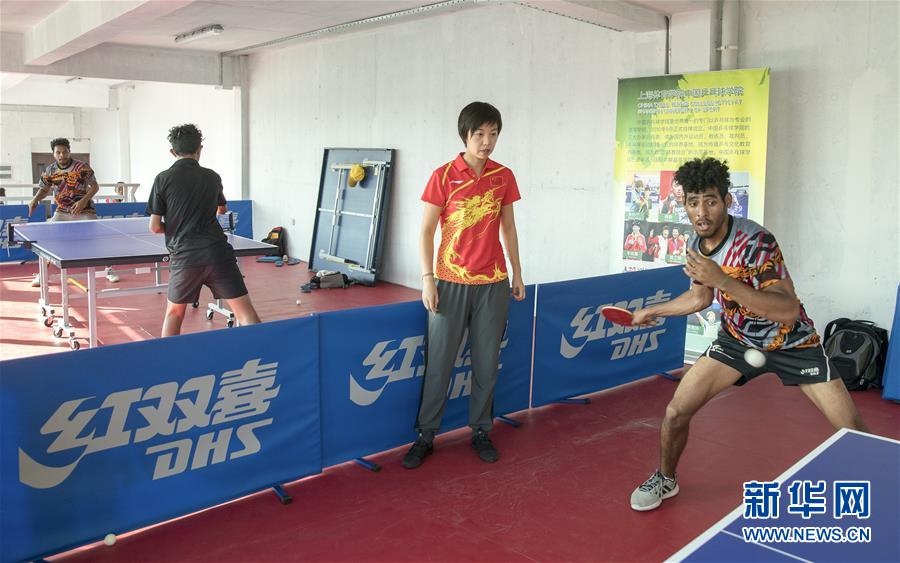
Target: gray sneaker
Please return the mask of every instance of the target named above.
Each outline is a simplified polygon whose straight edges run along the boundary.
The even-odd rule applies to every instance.
[[[673,497],[678,494],[679,488],[676,480],[676,476],[670,477],[664,477],[658,469],[656,472],[633,492],[631,498],[631,507],[637,511],[647,511],[652,510],[660,506],[663,500]]]

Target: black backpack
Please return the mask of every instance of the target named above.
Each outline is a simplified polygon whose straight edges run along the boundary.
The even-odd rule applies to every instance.
[[[262,242],[274,245],[278,248],[276,256],[280,257],[287,255],[286,238],[286,234],[284,228],[280,226],[272,228],[266,238],[262,239]]]
[[[878,327],[870,321],[839,318],[828,323],[824,333],[824,347],[827,355],[836,367],[848,390],[854,391],[872,388],[880,389],[887,355],[888,341],[887,330]]]

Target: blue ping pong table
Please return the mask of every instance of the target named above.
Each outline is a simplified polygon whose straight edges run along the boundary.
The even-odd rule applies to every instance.
[[[776,492],[773,506],[763,507],[756,483],[749,484],[753,492],[748,499],[748,487],[744,484],[744,503],[671,557],[669,561],[749,561],[865,562],[900,561],[900,441],[844,429],[835,434],[776,479],[770,492]],[[759,508],[775,508],[766,514],[760,514]]]
[[[54,336],[61,337],[67,334],[73,350],[80,347],[69,321],[68,309],[70,297],[68,289],[69,269],[81,268],[86,269],[88,309],[89,341],[92,348],[97,346],[96,315],[96,303],[98,297],[124,296],[150,292],[162,293],[168,285],[162,281],[161,271],[168,268],[159,263],[167,263],[169,258],[164,235],[149,232],[149,217],[136,217],[63,222],[29,223],[10,226],[9,241],[26,245],[38,256],[41,281],[39,308],[45,325],[53,328]],[[97,289],[95,279],[96,269],[122,265],[154,263],[155,284],[148,287],[133,288]],[[236,256],[270,255],[277,252],[277,247],[226,232],[227,241],[233,247]],[[49,301],[49,263],[60,269],[62,319],[54,319],[55,312]]]

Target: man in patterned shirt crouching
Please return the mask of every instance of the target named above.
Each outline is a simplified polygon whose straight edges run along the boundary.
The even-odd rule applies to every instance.
[[[786,386],[798,386],[835,428],[866,429],[842,380],[825,354],[820,338],[796,293],[775,237],[756,222],[727,214],[733,198],[728,192],[730,181],[727,164],[711,158],[688,161],[674,175],[685,191],[685,209],[695,231],[688,244],[685,272],[693,281],[690,289],[675,300],[635,311],[633,324],[651,327],[659,317],[686,315],[706,309],[715,298],[722,307],[721,326],[717,338],[684,376],[667,408],[660,430],[660,465],[656,472],[633,492],[630,505],[635,511],[646,511],[657,508],[663,500],[677,495],[676,466],[686,444],[691,418],[711,399],[731,385],[742,385],[763,373],[774,372]]]

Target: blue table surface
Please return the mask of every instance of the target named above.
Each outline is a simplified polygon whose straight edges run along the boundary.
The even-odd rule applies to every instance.
[[[149,232],[149,217],[137,217],[64,222],[33,223],[14,226],[15,241],[30,242],[35,250],[51,255],[61,260],[88,260],[124,257],[162,257],[168,254],[164,235]],[[258,250],[260,254],[266,254],[274,246],[235,235],[226,233],[228,241],[237,252]]]
[[[789,471],[780,478],[782,510],[778,518],[766,520],[748,520],[738,513],[722,528],[689,553],[676,554],[675,560],[692,561],[770,561],[785,560],[830,561],[877,561],[900,560],[900,538],[897,533],[900,528],[900,442],[854,433],[846,433],[793,472]],[[801,515],[788,513],[783,505],[788,497],[787,485],[796,480],[825,481],[830,491],[835,480],[867,481],[871,483],[871,516],[865,519],[845,518],[838,520],[830,518],[831,506],[827,515],[804,520]],[[872,537],[869,543],[769,543],[771,549],[743,541],[741,529],[746,526],[804,527],[808,526],[871,527]],[[709,532],[725,523],[721,522]]]

